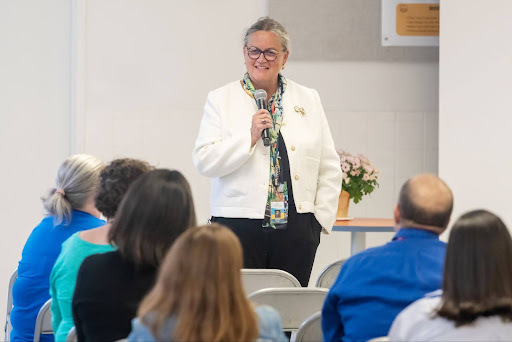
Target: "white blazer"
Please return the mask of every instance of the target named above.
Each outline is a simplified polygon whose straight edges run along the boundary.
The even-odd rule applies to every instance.
[[[263,219],[267,200],[270,168],[270,151],[260,140],[251,148],[251,127],[253,114],[258,110],[254,99],[247,95],[238,80],[212,91],[208,95],[200,128],[193,152],[193,163],[201,174],[211,178],[211,193],[210,198],[211,212],[212,216],[240,218]],[[334,223],[342,181],[342,173],[339,160],[318,93],[313,89],[307,88],[287,79],[287,85],[283,98],[283,123],[280,131],[286,144],[289,160],[294,201],[298,213],[313,213],[323,228],[324,233],[328,233]],[[303,107],[305,115],[297,111],[295,107]]]

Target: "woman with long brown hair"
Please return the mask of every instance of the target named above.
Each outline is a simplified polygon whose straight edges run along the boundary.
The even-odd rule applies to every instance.
[[[394,341],[510,341],[512,337],[512,241],[509,231],[501,219],[492,213],[484,210],[474,210],[461,216],[453,226],[447,247],[442,292],[434,293],[413,303],[398,315],[389,331],[389,340]]]
[[[251,341],[259,338],[272,341],[287,341],[282,331],[279,314],[272,308],[263,306],[254,308],[246,297],[242,284],[240,271],[242,267],[242,249],[237,237],[229,229],[217,224],[191,228],[180,236],[171,248],[162,265],[155,286],[142,302],[138,312],[138,318],[133,321],[132,328],[128,341],[149,341],[162,340],[185,341]]]

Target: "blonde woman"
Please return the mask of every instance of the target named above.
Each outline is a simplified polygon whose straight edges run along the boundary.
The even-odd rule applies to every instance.
[[[18,269],[18,277],[13,288],[13,309],[11,313],[11,320],[13,328],[11,334],[11,341],[29,341],[33,339],[36,318],[40,308],[50,297],[49,290],[49,277],[53,266],[61,250],[61,244],[78,231],[104,226],[105,222],[99,218],[101,214],[96,208],[94,202],[99,184],[99,175],[104,166],[102,161],[90,155],[81,154],[69,157],[60,167],[56,179],[56,185],[42,198],[44,206],[48,214],[33,230],[24,247]],[[41,341],[53,341],[53,335],[41,335]]]
[[[50,292],[52,299],[51,309],[52,313],[52,325],[56,341],[64,341],[70,329],[74,326],[71,303],[79,268],[84,259],[90,255],[109,252],[116,249],[108,242],[108,234],[119,205],[131,184],[142,175],[153,169],[148,163],[139,160],[126,158],[113,160],[100,172],[98,193],[94,204],[107,220],[106,225],[93,229],[76,233],[63,243],[61,252],[55,263],[50,276]]]
[[[148,341],[163,340],[186,341],[252,341],[259,338],[269,341],[287,341],[282,331],[280,316],[273,308],[262,306],[255,308],[247,299],[242,286],[240,271],[242,267],[242,249],[237,237],[228,229],[216,223],[208,226],[196,227],[188,230],[175,242],[162,264],[155,286],[142,302],[136,319],[132,323],[132,331],[127,341]]]

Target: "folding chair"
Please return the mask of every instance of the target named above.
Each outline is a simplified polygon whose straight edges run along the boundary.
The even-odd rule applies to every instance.
[[[347,259],[343,259],[335,262],[327,266],[320,274],[318,278],[315,286],[325,288],[331,288],[334,283],[335,282],[343,264],[347,261]]]
[[[305,320],[301,325],[297,332],[295,336],[295,342],[312,342],[323,341],[323,337],[321,323],[321,311],[318,311]]]
[[[249,300],[261,305],[266,305],[274,307],[280,314],[282,321],[283,331],[292,331],[292,341],[294,338],[294,334],[305,320],[315,312],[321,311],[324,302],[329,290],[322,288],[267,288],[255,292],[248,296]]]
[[[10,341],[10,335],[12,328],[11,322],[10,320],[10,316],[13,306],[12,290],[16,279],[17,279],[18,270],[16,269],[13,273],[10,278],[8,290],[7,305],[6,319],[4,329],[4,341]]]
[[[66,338],[65,342],[76,342],[78,341],[76,332],[76,328],[73,326],[68,333],[68,334]]]
[[[369,342],[385,342],[389,341],[389,338],[386,336],[380,336],[382,337],[371,338],[373,339],[366,341]]]
[[[300,283],[294,276],[287,272],[276,269],[242,269],[241,273],[245,292],[249,295],[254,292],[266,288],[298,287],[301,287]]]
[[[44,305],[40,309],[36,319],[34,334],[34,342],[40,342],[40,334],[53,334],[53,331],[51,321],[52,316],[51,315],[51,298],[46,301]]]

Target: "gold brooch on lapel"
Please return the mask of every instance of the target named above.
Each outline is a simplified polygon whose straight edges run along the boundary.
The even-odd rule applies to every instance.
[[[298,114],[299,112],[302,116],[306,115],[306,113],[303,107],[301,107],[295,106],[294,109]]]

